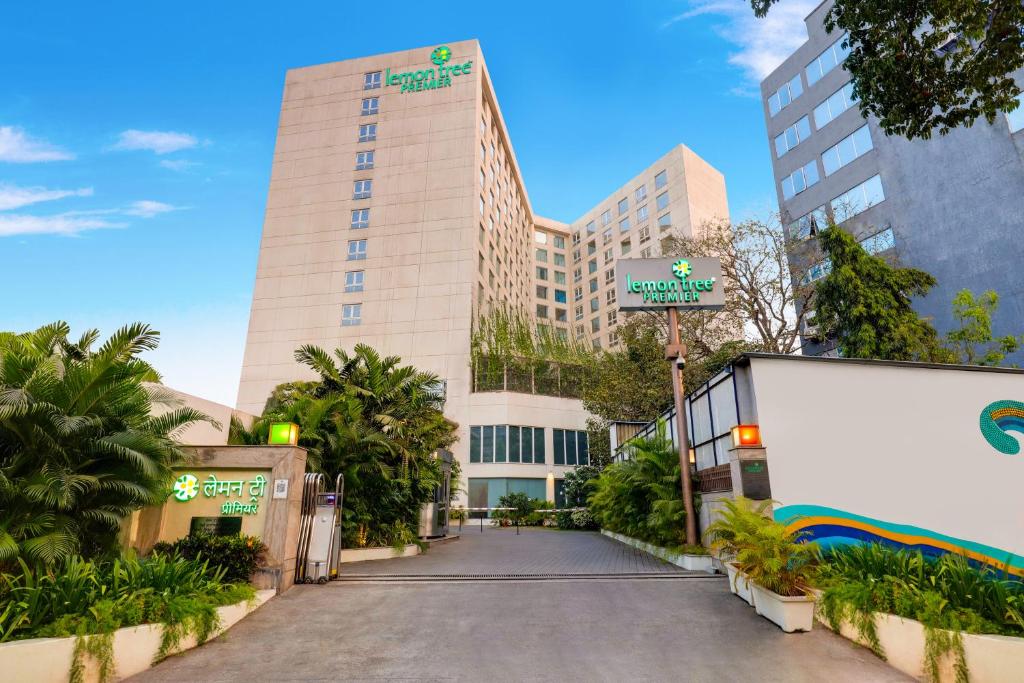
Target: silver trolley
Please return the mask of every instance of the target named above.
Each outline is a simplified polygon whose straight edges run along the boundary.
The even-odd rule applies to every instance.
[[[295,583],[324,584],[337,577],[339,567],[344,490],[344,475],[338,474],[334,491],[324,491],[325,481],[323,474],[306,473],[304,483],[295,574]]]

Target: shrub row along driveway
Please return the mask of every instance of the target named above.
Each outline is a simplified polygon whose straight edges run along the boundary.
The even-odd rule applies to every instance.
[[[433,548],[426,556],[343,566],[347,576],[367,575],[374,563],[378,580],[336,582],[326,586],[300,586],[273,600],[213,643],[166,661],[133,681],[250,681],[421,680],[490,681],[549,680],[574,681],[827,681],[831,683],[908,680],[869,653],[820,628],[809,634],[786,635],[728,592],[726,579],[692,576],[649,556],[627,561],[636,552],[596,534],[537,530],[480,532],[466,528],[462,540]],[[526,574],[527,579],[479,580],[489,574]],[[549,578],[572,570],[589,578]],[[456,576],[469,574],[478,576],[464,581]],[[511,560],[511,568],[495,564]]]

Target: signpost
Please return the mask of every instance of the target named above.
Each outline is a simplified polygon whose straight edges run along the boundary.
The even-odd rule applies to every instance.
[[[652,259],[623,259],[616,263],[617,300],[621,311],[648,311],[667,310],[669,332],[665,356],[672,365],[673,394],[676,414],[683,497],[686,514],[686,543],[692,545],[698,544],[696,519],[693,501],[693,488],[689,458],[689,440],[684,401],[685,389],[682,373],[685,364],[686,348],[680,341],[679,309],[700,310],[721,310],[726,302],[720,260],[716,258],[656,258]]]

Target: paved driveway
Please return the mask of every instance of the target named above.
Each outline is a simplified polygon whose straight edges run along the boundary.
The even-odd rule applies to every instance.
[[[810,633],[786,635],[729,592],[725,579],[666,570],[656,558],[625,560],[612,541],[595,534],[532,530],[516,538],[513,532],[488,530],[475,541],[469,537],[432,549],[427,556],[377,562],[379,577],[368,577],[369,567],[345,566],[347,576],[365,575],[363,580],[335,582],[324,586],[299,586],[273,600],[212,643],[165,661],[132,681],[381,681],[624,681],[771,682],[828,681],[832,683],[909,680],[869,653],[819,627]],[[494,573],[497,561],[512,560],[515,573],[534,572],[523,579],[456,578],[468,563],[477,573]],[[592,578],[557,577],[570,568]],[[619,566],[628,572],[594,571]],[[564,548],[573,548],[577,556],[567,556]]]

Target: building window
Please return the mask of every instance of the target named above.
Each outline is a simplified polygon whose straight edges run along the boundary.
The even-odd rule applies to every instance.
[[[379,113],[379,97],[362,98],[361,107],[361,115],[375,115]]]
[[[893,231],[890,227],[885,230],[863,239],[859,242],[863,249],[868,253],[873,255],[894,248],[895,244]]]
[[[555,266],[560,266],[564,267],[566,265],[565,254],[553,253],[553,262]]]
[[[614,268],[605,271],[605,285],[614,283],[615,273]]]
[[[774,116],[780,111],[801,95],[803,91],[799,73],[789,81],[768,97],[768,104],[770,116]]]
[[[553,460],[555,465],[566,465],[570,466],[583,465],[589,465],[588,435],[585,431],[553,429]]]
[[[604,251],[604,263],[606,264],[610,263],[613,259],[613,250],[610,248]]]
[[[555,284],[562,284],[562,285],[566,284],[566,276],[564,271],[554,271],[554,280]]]
[[[631,252],[631,240],[623,240],[620,245],[621,253],[624,256]]]
[[[835,223],[840,223],[854,216],[883,201],[885,197],[879,175],[875,176],[856,186],[832,200],[831,205]]]
[[[567,313],[566,309],[555,308],[555,318],[556,322],[567,322]],[[563,335],[566,330],[560,330],[557,331]],[[565,338],[564,336],[561,338]]]
[[[666,213],[658,217],[658,225],[661,230],[671,227],[671,213]]]
[[[661,170],[655,177],[655,189],[661,189],[667,185],[667,171]]]
[[[535,241],[539,244],[547,244],[547,233],[539,231],[535,231]]]
[[[512,425],[472,425],[470,429],[470,463],[506,463],[545,464],[544,428]]]
[[[377,123],[371,124],[361,124],[359,127],[359,131],[358,142],[368,142],[376,140],[377,128]]]
[[[848,37],[845,33],[806,67],[805,71],[809,86],[815,83],[837,66],[843,62],[849,53]]]
[[[596,298],[589,300],[590,311],[593,313],[598,311],[600,306],[600,301]]]
[[[367,258],[367,242],[364,238],[363,240],[352,240],[348,241],[348,249],[347,260],[362,260]]]
[[[873,149],[873,145],[868,126],[866,124],[856,131],[822,153],[822,162],[826,176],[830,175],[860,156]]]
[[[369,209],[357,209],[351,211],[351,228],[356,229],[369,228]]]
[[[355,180],[354,182],[353,199],[366,199],[372,196],[372,179]]]
[[[598,268],[597,260],[591,259],[593,260],[588,261],[588,273],[592,274],[596,272]]]
[[[640,203],[646,199],[647,195],[646,185],[640,185],[635,191],[634,195],[636,203]]]
[[[790,235],[793,240],[803,240],[808,238],[827,226],[827,216],[825,206],[821,206],[811,212],[801,217],[790,226]]]
[[[619,341],[619,337],[617,331],[613,330],[609,332],[609,347],[617,345]]]
[[[548,268],[538,266],[536,269],[536,275],[538,280],[542,280],[544,281],[548,280]]]
[[[1016,97],[1018,105],[1016,109],[1005,114],[1007,121],[1010,133],[1014,133],[1024,128],[1024,92]]]
[[[374,168],[374,151],[372,150],[357,152],[355,170],[368,170]]]
[[[589,293],[593,293],[597,292],[598,288],[598,282],[596,278],[589,280]]]
[[[650,238],[650,232],[649,227],[645,226],[639,230],[639,237],[640,243],[647,242]]]
[[[382,76],[381,72],[377,71],[364,74],[364,83],[363,88],[364,90],[379,89],[382,83]]]
[[[540,285],[536,285],[536,294],[537,298],[543,299],[547,298],[548,291],[546,286]]]
[[[827,258],[825,260],[814,265],[805,273],[801,280],[801,284],[806,285],[823,278],[831,272],[831,263]]]
[[[593,318],[591,321],[591,328],[593,333],[600,332],[600,318]]]
[[[780,134],[774,140],[777,157],[781,158],[782,156],[802,142],[810,137],[810,125],[808,116],[804,116],[795,123]]]
[[[652,255],[652,249],[649,247],[644,249],[640,251],[641,258],[650,258]]]
[[[813,160],[803,167],[796,170],[790,175],[783,179],[781,184],[784,198],[789,199],[816,184],[819,180],[819,176],[816,161]]]
[[[555,289],[554,292],[554,299],[556,303],[567,303],[567,294],[565,290]]]
[[[638,207],[636,214],[637,225],[644,224],[647,220],[649,215],[648,207],[645,205]]]
[[[344,292],[361,292],[364,288],[364,271],[346,271],[345,287]]]
[[[583,287],[574,287],[574,301],[581,301],[583,297]]]
[[[596,225],[594,221],[591,221],[586,224],[586,230],[588,234],[592,234],[597,231],[596,230]]]
[[[597,246],[595,241],[590,241],[587,245],[587,254],[588,256],[592,255],[596,253]]]
[[[343,307],[342,326],[353,326],[361,324],[361,303],[357,303],[355,304],[345,304]]]
[[[611,220],[611,211],[606,209],[601,215],[601,225],[606,226],[610,224]]]
[[[667,191],[658,195],[656,199],[656,210],[659,212],[667,208],[669,204],[669,197]]]
[[[616,303],[616,289],[611,289],[606,292],[606,304],[611,305]],[[616,311],[613,310],[608,312],[608,320],[609,324],[614,324],[616,321]]]
[[[814,109],[813,114],[816,128],[820,130],[837,117],[856,103],[853,93],[853,83],[849,82],[841,88],[831,95]]]
[[[629,218],[627,217],[619,221],[619,228],[620,232],[625,232],[630,229],[630,225]]]
[[[618,215],[622,216],[628,212],[629,203],[627,198],[623,198],[619,200],[617,205]]]
[[[574,282],[579,282],[582,278],[582,268],[575,268],[573,272],[573,276]]]
[[[580,305],[575,307],[574,312],[576,322],[577,321],[582,320],[584,316],[584,310],[582,305]]]
[[[548,309],[547,305],[537,304],[536,307],[536,316],[539,318],[548,318]]]
[[[566,244],[563,236],[554,236],[553,241],[555,248],[561,249],[565,249]]]
[[[609,244],[612,240],[612,230],[613,229],[609,228],[604,231],[602,237],[603,237],[602,244]]]
[[[546,249],[536,249],[536,259],[538,262],[545,263],[548,261],[548,253]]]

